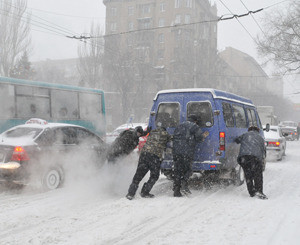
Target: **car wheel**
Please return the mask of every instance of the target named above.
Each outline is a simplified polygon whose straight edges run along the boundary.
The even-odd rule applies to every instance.
[[[43,176],[42,181],[42,185],[45,190],[53,190],[59,188],[62,184],[63,179],[62,176],[62,171],[56,168],[52,168],[48,169]]]
[[[235,176],[233,180],[235,185],[238,186],[242,185],[244,183],[245,179],[244,173],[242,168],[239,164],[238,166],[235,170],[235,174],[234,174]]]

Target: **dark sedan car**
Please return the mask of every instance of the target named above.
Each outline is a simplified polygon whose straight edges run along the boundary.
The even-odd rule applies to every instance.
[[[42,120],[29,120],[26,124],[14,127],[6,131],[0,135],[0,181],[9,181],[26,184],[33,180],[31,179],[40,180],[42,185],[45,189],[55,189],[61,186],[64,181],[66,172],[81,165],[88,167],[92,165],[98,168],[105,159],[106,145],[101,138],[84,128],[76,125],[57,123],[48,123]]]

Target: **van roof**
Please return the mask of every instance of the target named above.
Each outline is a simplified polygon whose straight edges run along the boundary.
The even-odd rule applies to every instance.
[[[179,89],[163,90],[159,91],[156,95],[154,99],[154,100],[158,100],[157,99],[160,94],[179,93],[189,93],[204,92],[208,92],[212,94],[213,98],[223,99],[227,100],[236,101],[244,104],[248,104],[252,106],[254,106],[251,100],[247,98],[231,93],[228,92],[215,89],[207,88],[187,88],[185,89]]]

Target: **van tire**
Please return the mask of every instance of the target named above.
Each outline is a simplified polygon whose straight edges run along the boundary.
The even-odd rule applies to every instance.
[[[234,185],[238,186],[242,185],[245,181],[245,178],[243,170],[241,166],[239,164],[238,167],[234,169],[234,177],[233,182],[234,180]]]

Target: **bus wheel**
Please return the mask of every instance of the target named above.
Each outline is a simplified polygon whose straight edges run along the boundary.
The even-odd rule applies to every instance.
[[[42,185],[45,190],[53,190],[58,188],[62,185],[63,177],[62,170],[60,170],[57,168],[56,168],[52,167],[54,168],[49,168],[44,174],[42,178]]]
[[[239,186],[243,184],[245,180],[245,178],[243,170],[241,166],[239,164],[238,166],[235,170],[234,183],[236,186]]]

